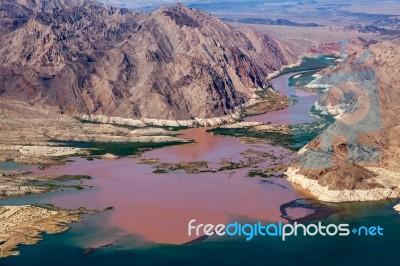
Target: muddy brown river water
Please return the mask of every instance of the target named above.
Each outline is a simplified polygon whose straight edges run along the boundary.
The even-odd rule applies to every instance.
[[[161,162],[170,163],[208,161],[209,168],[217,169],[228,162],[242,162],[248,160],[244,156],[245,151],[259,152],[276,156],[280,163],[290,163],[296,156],[292,151],[265,143],[257,144],[247,144],[236,138],[215,135],[206,132],[207,128],[195,128],[181,131],[182,137],[196,140],[195,144],[167,147],[146,152],[138,158],[123,158],[115,160],[98,160],[90,161],[80,158],[71,158],[75,161],[64,165],[51,167],[45,170],[34,169],[34,174],[75,175],[90,175],[94,179],[85,181],[85,185],[93,187],[80,191],[66,191],[62,193],[46,194],[41,197],[42,203],[51,203],[58,207],[73,209],[84,207],[88,209],[101,209],[112,206],[114,209],[101,219],[102,228],[114,229],[116,233],[91,238],[87,235],[84,245],[94,247],[106,244],[124,235],[136,234],[146,241],[159,243],[180,244],[193,240],[187,233],[188,220],[196,219],[198,223],[226,223],[235,220],[283,221],[279,207],[285,203],[304,196],[283,178],[273,178],[247,177],[250,170],[265,169],[277,162],[268,157],[248,167],[222,171],[191,174],[181,170],[160,174],[154,173],[154,166],[138,163],[138,159],[157,159]],[[300,123],[314,121],[312,117],[308,116],[308,111],[316,99],[316,95],[298,91],[287,85],[287,79],[294,73],[276,78],[273,83],[277,90],[290,96],[295,92],[299,97],[298,103],[288,109],[249,118],[248,121],[260,121],[284,124],[291,123],[295,120]],[[304,216],[308,212],[300,208],[289,211],[292,216]]]

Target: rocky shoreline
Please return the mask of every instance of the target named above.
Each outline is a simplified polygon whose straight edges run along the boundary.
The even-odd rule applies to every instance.
[[[81,208],[77,210],[66,210],[57,208],[53,206],[42,206],[24,205],[22,206],[0,206],[0,258],[20,254],[16,249],[20,245],[31,245],[36,243],[41,240],[40,234],[44,233],[53,234],[63,232],[69,228],[67,224],[73,222],[81,221],[81,214],[92,214],[98,211],[91,211]],[[55,191],[66,188],[79,189],[83,189],[85,185],[82,180],[90,179],[90,176],[36,176],[26,171],[18,171],[14,170],[6,171],[2,170],[0,173],[0,200],[10,197],[20,196],[24,196],[28,194],[38,194]],[[63,182],[65,181],[77,181],[72,184],[64,185],[56,182]]]
[[[229,115],[221,117],[205,119],[201,118],[196,118],[189,120],[174,120],[152,119],[147,118],[137,119],[132,119],[119,117],[115,117],[102,115],[98,115],[84,114],[76,117],[89,121],[96,122],[107,124],[114,124],[131,126],[138,127],[158,126],[165,127],[188,127],[211,126],[215,126],[230,123],[237,121],[240,117],[240,112],[238,109],[237,111]]]
[[[360,45],[355,43],[350,47],[352,54],[338,68],[326,69],[320,72],[318,78],[311,84],[319,87],[330,88],[324,91],[317,106],[335,117],[335,121],[316,138],[311,141],[299,151],[297,159],[287,171],[288,180],[306,189],[319,200],[334,202],[357,201],[374,201],[395,198],[400,198],[400,175],[398,131],[399,127],[398,107],[399,91],[396,89],[400,83],[398,68],[400,45],[399,38],[391,41],[368,45]],[[353,95],[346,100],[343,99],[343,95]],[[388,72],[387,69],[393,69],[393,72]]]
[[[212,127],[235,123],[241,119],[244,114],[245,116],[252,115],[256,115],[285,108],[289,105],[289,99],[270,88],[269,88],[264,91],[261,89],[255,92],[247,102],[235,108],[234,112],[228,115],[212,118],[195,118],[187,120],[176,120],[154,119],[148,118],[134,119],[102,115],[86,114],[77,115],[76,118],[97,123],[116,125],[122,125],[136,127],[140,128],[153,126],[158,127]],[[289,65],[286,67],[290,67],[293,65]]]
[[[88,211],[83,209],[72,211],[59,209],[49,206],[42,206],[25,205],[21,206],[0,206],[0,258],[11,256],[19,255],[19,251],[15,249],[20,245],[32,245],[41,240],[41,233],[54,234],[64,232],[70,228],[65,224],[81,221],[82,219],[81,215],[84,214],[94,213],[94,211]]]
[[[34,175],[27,171],[8,171],[0,170],[0,200],[10,197],[17,196],[24,196],[30,194],[37,194],[56,191],[60,189],[67,188],[83,189],[84,187],[83,181],[86,180],[91,179],[91,177],[82,175],[78,176],[47,176],[49,175],[41,176]],[[66,185],[55,183],[61,181],[77,181],[72,184]]]
[[[123,126],[112,124],[92,123],[88,123],[69,116],[58,113],[55,109],[51,107],[41,108],[35,107],[21,101],[9,100],[0,100],[0,118],[2,122],[2,126],[0,129],[0,162],[13,161],[25,164],[35,164],[48,165],[59,164],[65,161],[67,157],[78,155],[86,155],[90,154],[91,148],[84,145],[80,148],[79,144],[102,143],[137,143],[138,148],[142,143],[144,147],[149,144],[156,145],[168,145],[172,143],[180,143],[184,144],[191,141],[179,138],[175,131],[160,127],[156,128],[143,127],[145,128]],[[110,153],[107,158],[114,157]]]
[[[355,190],[343,189],[339,190],[331,189],[325,186],[320,185],[317,180],[310,179],[303,175],[299,174],[299,170],[292,167],[289,167],[285,174],[287,176],[287,180],[304,188],[314,196],[318,200],[326,202],[339,202],[362,201],[373,201],[397,198],[400,198],[400,175],[397,175],[398,179],[385,180],[382,178],[386,177],[386,174],[382,174],[382,176],[377,178],[381,187],[369,189],[353,189]],[[375,169],[379,171],[385,170],[383,169]]]

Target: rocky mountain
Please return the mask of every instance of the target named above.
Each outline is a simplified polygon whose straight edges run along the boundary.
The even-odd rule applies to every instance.
[[[295,61],[295,55],[283,44],[265,35],[252,31],[244,32],[225,24],[218,19],[204,12],[188,8],[180,4],[141,15],[125,9],[109,7],[91,0],[0,0],[0,23],[2,27],[0,43],[0,97],[6,99],[16,99],[25,101],[36,106],[48,105],[58,107],[60,112],[71,115],[90,114],[132,118],[183,119],[218,117],[229,114],[252,97],[255,89],[265,85],[267,74]]]
[[[82,4],[85,0],[51,0],[53,1],[45,0],[0,0],[0,23],[1,27],[0,31],[3,33],[6,33],[16,29],[28,21],[28,19],[33,15],[42,12],[46,12],[51,13],[55,9],[59,9],[71,7],[77,4]]]
[[[329,112],[336,116],[336,121],[331,125],[317,138],[304,147],[299,153],[298,159],[287,172],[289,180],[304,187],[321,200],[330,201],[347,201],[376,200],[400,197],[400,144],[398,136],[400,129],[400,39],[379,43],[365,43],[357,48],[348,58],[345,63],[334,70],[326,71],[317,82],[319,85],[329,84],[330,88],[323,96],[318,105],[321,112]]]

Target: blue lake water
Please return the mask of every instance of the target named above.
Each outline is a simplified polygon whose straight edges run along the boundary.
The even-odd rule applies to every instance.
[[[24,246],[20,248],[22,256],[7,258],[1,261],[0,265],[164,265],[333,265],[400,265],[398,257],[398,242],[400,238],[400,215],[392,210],[392,206],[400,201],[381,201],[383,202],[355,203],[340,204],[343,213],[335,215],[323,223],[348,223],[352,226],[374,226],[379,225],[384,228],[384,235],[372,237],[351,235],[347,237],[292,237],[283,242],[277,238],[257,237],[248,242],[240,238],[219,238],[215,237],[199,243],[184,246],[143,244],[134,236],[122,237],[119,241],[108,247],[101,248],[85,255],[83,249],[77,243],[85,234],[102,234],[101,225],[95,222],[99,217],[87,217],[84,222],[75,224],[70,230],[62,234],[46,235],[44,240],[33,246]],[[159,224],[162,228],[162,220]]]

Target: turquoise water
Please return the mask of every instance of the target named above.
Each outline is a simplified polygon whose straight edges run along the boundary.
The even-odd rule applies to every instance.
[[[349,203],[337,205],[342,211],[328,219],[325,223],[348,223],[352,226],[374,226],[379,225],[384,228],[384,236],[375,237],[357,236],[353,235],[346,237],[292,237],[283,242],[277,238],[257,237],[248,242],[239,238],[220,238],[214,237],[199,243],[182,246],[141,244],[136,236],[128,236],[108,247],[103,247],[85,255],[83,248],[76,244],[84,234],[103,234],[99,217],[86,218],[84,222],[75,224],[70,230],[62,234],[46,235],[44,240],[33,246],[24,246],[20,248],[22,256],[10,257],[1,261],[0,265],[375,265],[384,263],[386,265],[400,265],[397,252],[400,238],[400,215],[391,208],[400,201],[396,200],[371,203]],[[162,220],[159,224],[162,228]]]
[[[0,170],[25,170],[29,169],[29,166],[21,164],[15,163],[10,161],[8,162],[0,162]]]

